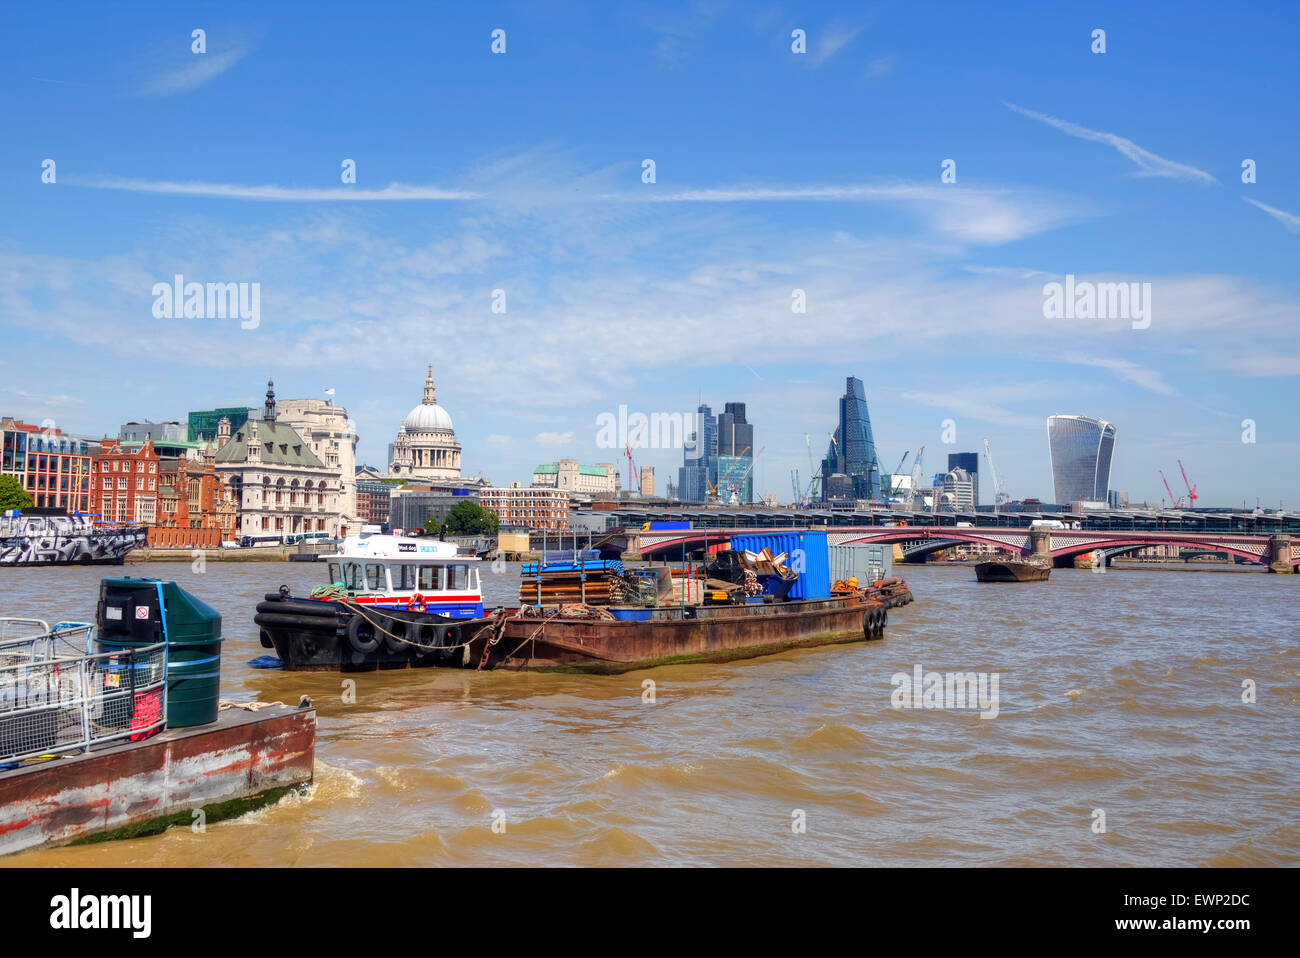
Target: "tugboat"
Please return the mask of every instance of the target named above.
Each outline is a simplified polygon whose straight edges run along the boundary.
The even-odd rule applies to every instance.
[[[1051,558],[1043,556],[1032,556],[1026,559],[1009,557],[981,562],[975,566],[976,578],[978,582],[1020,582],[1047,581],[1052,568]]]
[[[10,510],[0,516],[0,566],[68,565],[79,564],[123,564],[126,554],[146,540],[147,530],[141,527],[95,523],[90,516],[79,514],[69,515],[66,511],[55,508],[33,507],[19,510]]]
[[[567,581],[547,581],[553,567],[524,566],[521,596],[538,595],[538,604],[484,613],[476,557],[458,554],[451,544],[391,535],[348,536],[339,554],[326,557],[331,584],[315,588],[309,598],[293,597],[285,586],[256,606],[261,645],[275,650],[286,669],[350,671],[435,666],[612,673],[688,661],[719,661],[770,654],[794,648],[881,638],[888,622],[887,608],[912,601],[905,583],[892,578],[860,589],[855,581],[830,584],[823,535],[820,554],[807,557],[808,566],[820,572],[794,571],[782,557],[736,550],[719,556],[706,568],[675,578],[665,566],[625,573],[602,566],[598,577],[585,559],[568,563],[559,575],[581,577],[577,602]]]
[[[461,625],[484,621],[478,556],[460,554],[454,544],[425,538],[366,533],[345,538],[339,552],[325,557],[329,584],[316,587],[308,598],[293,598],[285,585],[258,604],[254,622],[259,626],[261,646],[274,650],[287,670],[361,670],[447,664],[461,651]]]

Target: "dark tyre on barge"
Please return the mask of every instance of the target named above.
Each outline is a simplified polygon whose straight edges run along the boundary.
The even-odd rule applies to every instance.
[[[400,609],[367,607],[324,599],[295,598],[284,589],[279,593],[270,593],[257,605],[254,621],[259,627],[261,646],[274,650],[287,669],[314,671],[365,671],[437,665],[462,665],[466,654],[462,636],[487,620],[466,620]]]

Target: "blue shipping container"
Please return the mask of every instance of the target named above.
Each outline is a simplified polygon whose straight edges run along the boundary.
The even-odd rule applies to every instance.
[[[730,542],[732,549],[759,552],[767,547],[775,557],[783,552],[787,554],[787,565],[798,562],[797,551],[802,553],[802,571],[788,594],[788,599],[816,599],[829,597],[831,584],[827,540],[827,533],[823,530],[790,533],[732,535]]]

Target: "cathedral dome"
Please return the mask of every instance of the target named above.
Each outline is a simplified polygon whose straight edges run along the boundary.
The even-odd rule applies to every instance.
[[[441,430],[451,431],[454,429],[451,417],[443,408],[435,403],[422,403],[411,410],[404,420],[403,425],[405,431],[409,432],[418,431]]]
[[[436,403],[436,395],[430,366],[425,385],[423,402],[412,409],[403,421],[403,430],[407,432],[434,431],[454,431],[453,421],[447,411]]]

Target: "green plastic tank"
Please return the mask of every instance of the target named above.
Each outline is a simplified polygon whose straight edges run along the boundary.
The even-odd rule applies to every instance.
[[[103,578],[96,618],[96,643],[100,651],[139,648],[167,640],[167,698],[166,727],[173,728],[197,726],[216,722],[220,693],[221,637],[221,616],[215,609],[170,581],[139,577]]]

